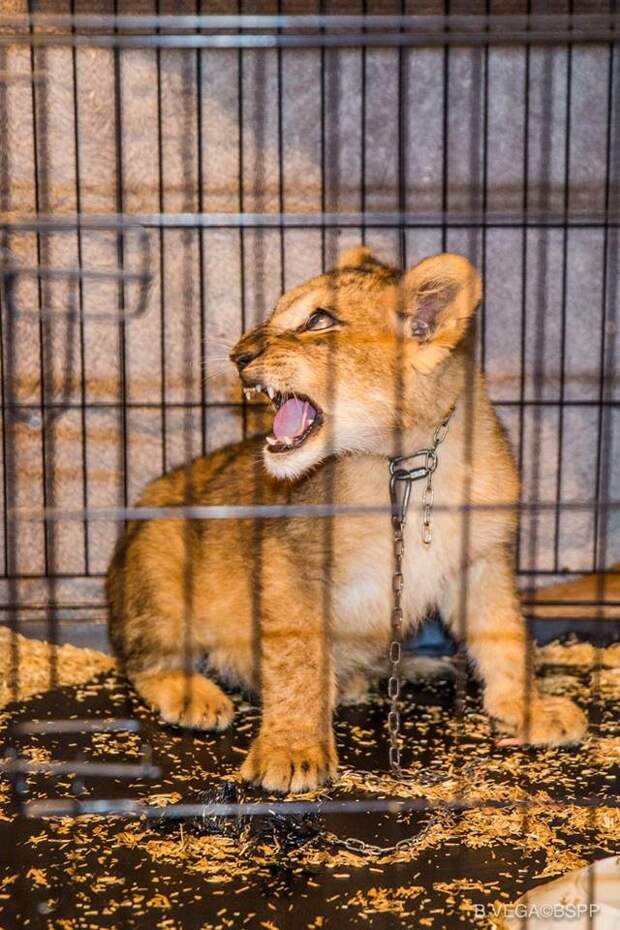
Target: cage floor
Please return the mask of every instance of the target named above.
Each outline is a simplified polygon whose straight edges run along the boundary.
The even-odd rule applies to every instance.
[[[474,906],[508,904],[531,886],[618,850],[620,811],[611,801],[619,791],[620,727],[617,718],[620,673],[615,662],[595,673],[587,666],[548,664],[543,669],[546,690],[572,694],[589,709],[592,731],[583,747],[559,750],[499,749],[474,687],[469,687],[462,721],[454,715],[454,683],[443,681],[407,688],[404,702],[405,758],[415,782],[397,791],[402,798],[422,795],[438,802],[456,794],[508,803],[504,809],[363,814],[363,799],[391,796],[390,781],[386,776],[385,700],[377,695],[368,704],[341,710],[336,725],[342,770],[337,784],[315,796],[360,800],[360,813],[255,819],[250,822],[201,823],[94,817],[45,820],[16,817],[12,812],[8,782],[0,782],[0,927],[91,928],[143,928],[219,930],[248,927],[266,930],[429,927],[490,926]],[[133,797],[158,805],[218,797],[259,798],[261,793],[240,788],[235,773],[258,722],[258,711],[237,695],[238,714],[231,730],[223,735],[191,735],[159,724],[134,698],[114,671],[81,686],[60,688],[7,707],[1,719],[5,737],[12,722],[53,718],[135,716],[142,722],[141,735],[132,732],[21,736],[13,741],[23,755],[34,761],[82,757],[89,760],[134,762],[140,759],[141,739],[150,744],[162,774],[156,781],[87,780],[84,797]],[[71,777],[63,776],[52,781],[28,775],[29,798],[71,797]],[[384,846],[409,836],[411,842],[400,852],[368,855],[347,850],[341,842],[349,836]],[[574,800],[594,795],[602,806],[587,810]],[[554,646],[553,661],[573,661],[576,655]],[[526,817],[518,802],[526,793],[536,798]]]

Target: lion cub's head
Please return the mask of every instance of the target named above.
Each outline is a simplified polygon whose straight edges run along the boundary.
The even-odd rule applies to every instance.
[[[449,391],[452,350],[457,346],[481,297],[480,277],[466,258],[451,253],[429,257],[404,273],[377,261],[366,247],[358,247],[343,254],[334,270],[285,293],[268,320],[243,336],[231,352],[246,392],[256,390],[266,393],[276,410],[271,435],[266,437],[264,458],[267,469],[276,477],[297,477],[328,456],[347,452],[394,453],[398,433],[417,424],[435,423]]]

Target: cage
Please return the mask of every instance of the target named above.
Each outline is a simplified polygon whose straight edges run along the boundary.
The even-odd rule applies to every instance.
[[[614,703],[618,696],[619,517],[617,329],[620,144],[616,4],[337,4],[167,4],[73,1],[56,5],[4,3],[0,20],[0,272],[2,396],[2,726],[3,730],[1,922],[8,927],[350,927],[538,925],[539,911],[509,907],[535,885],[617,851],[619,735]],[[259,721],[255,701],[235,692],[236,724],[222,736],[167,728],[134,696],[108,652],[104,580],[114,545],[126,524],[149,516],[136,502],[149,481],[231,442],[266,432],[272,417],[264,403],[246,398],[228,355],[237,338],[266,318],[284,291],[332,267],[343,250],[362,243],[400,269],[437,252],[463,253],[479,270],[485,285],[471,347],[517,461],[522,481],[515,569],[546,692],[575,696],[589,713],[589,736],[578,749],[499,749],[460,651],[439,663],[440,677],[406,686],[399,700],[407,779],[390,775],[386,688],[335,718],[342,769],[334,786],[280,801],[243,787],[234,774]],[[251,505],[199,506],[185,498],[180,516],[207,524],[216,541],[224,520],[253,519],[255,586],[262,587],[261,527],[267,521],[320,520],[330,556],[334,522],[343,518],[329,492],[321,509],[265,506],[258,470]],[[583,889],[584,926],[597,927],[605,900],[594,868]],[[407,655],[453,650],[438,624],[409,643]]]

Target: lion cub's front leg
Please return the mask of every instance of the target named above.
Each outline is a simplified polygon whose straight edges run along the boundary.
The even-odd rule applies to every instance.
[[[262,720],[260,730],[241,769],[242,778],[271,792],[298,792],[315,789],[336,774],[337,760],[332,724],[335,689],[335,680],[326,627],[320,615],[320,592],[316,592],[316,599],[299,590],[299,584],[286,576],[286,566],[281,565],[284,577],[272,560],[268,574],[272,580],[271,586],[267,577],[263,586],[264,598],[269,601],[261,612],[260,647],[260,688],[262,700]]]

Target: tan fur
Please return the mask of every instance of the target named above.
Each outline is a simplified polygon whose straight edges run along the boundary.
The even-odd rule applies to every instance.
[[[479,373],[471,364],[462,338],[482,293],[478,274],[466,259],[453,255],[432,256],[404,274],[378,262],[362,247],[346,252],[335,269],[283,295],[269,320],[241,338],[231,357],[254,356],[241,372],[242,381],[309,396],[322,410],[324,424],[297,449],[273,454],[262,438],[245,441],[195,461],[150,484],[139,503],[143,506],[337,503],[350,507],[389,507],[388,457],[429,446],[434,427],[455,407],[434,478],[433,543],[426,549],[421,540],[421,483],[415,484],[405,533],[404,598],[407,632],[415,628],[435,605],[456,635],[465,640],[471,661],[485,683],[485,709],[508,726],[517,741],[556,745],[582,738],[586,718],[569,699],[541,697],[531,674],[525,629],[518,602],[511,562],[518,494],[516,470]],[[388,512],[339,515],[331,521],[312,517],[195,521],[157,519],[132,523],[117,548],[108,576],[112,639],[139,694],[168,721],[194,727],[219,728],[231,721],[232,707],[220,688],[198,674],[203,656],[222,679],[260,691],[263,710],[261,729],[242,768],[242,777],[275,791],[311,789],[335,774],[337,762],[331,720],[336,700],[364,699],[366,678],[381,666],[390,635],[392,531]],[[340,321],[328,331],[304,331],[305,322],[317,308],[329,309]],[[181,672],[188,667],[195,672],[186,688]]]

